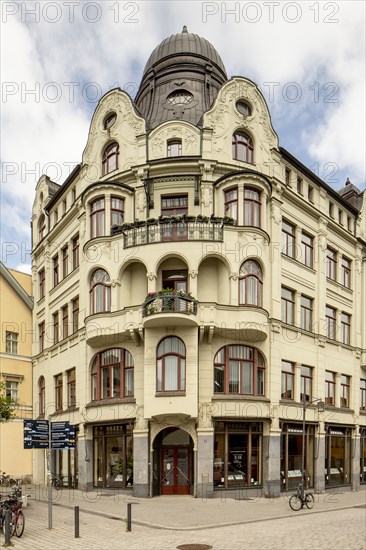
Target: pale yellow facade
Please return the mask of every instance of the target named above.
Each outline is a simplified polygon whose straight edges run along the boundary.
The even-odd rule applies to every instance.
[[[61,188],[43,176],[37,186],[33,212],[33,286],[35,298],[34,323],[39,329],[33,348],[35,408],[42,417],[69,421],[78,426],[77,465],[66,453],[54,458],[64,476],[77,477],[80,487],[104,486],[128,489],[129,461],[133,459],[133,488],[139,495],[178,494],[184,482],[166,480],[183,462],[190,493],[196,496],[228,489],[260,489],[267,497],[291,487],[291,478],[298,479],[300,453],[291,454],[302,427],[303,395],[307,395],[306,369],[310,369],[310,400],[329,398],[324,413],[309,403],[306,410],[307,448],[306,466],[310,485],[321,491],[337,483],[356,489],[366,481],[366,412],[362,390],[366,372],[366,196],[358,193],[358,207],[345,200],[279,146],[266,103],[256,85],[246,78],[236,77],[224,83],[198,126],[184,120],[169,120],[150,130],[127,94],[120,90],[112,90],[101,99],[93,117],[81,164]],[[168,364],[159,355],[159,346],[167,338],[184,342],[184,360],[178,359],[182,378],[172,391],[160,389],[169,386]],[[257,304],[245,302],[243,264],[252,260],[262,273]],[[167,226],[161,218],[167,199],[184,198],[191,221],[172,218]],[[240,130],[250,137],[254,153],[250,162],[233,157],[232,136]],[[125,358],[118,375],[102,369],[106,350],[122,350]],[[103,175],[103,152],[113,142],[119,145],[118,168]],[[100,282],[104,311],[95,312],[93,278],[98,269],[107,273],[105,284]],[[184,296],[171,294],[170,311],[166,307],[167,276],[184,278]],[[255,191],[260,217],[253,223],[247,223],[248,191]],[[124,227],[111,231],[116,199],[122,202]],[[227,220],[229,190],[235,190],[237,214],[234,225]],[[287,221],[293,229],[293,249],[284,248],[284,225]],[[133,360],[134,393],[127,384],[128,351]],[[291,318],[284,318],[284,289],[291,292]],[[304,259],[303,234],[311,237],[311,263]],[[44,454],[37,452],[35,476],[44,476]],[[328,273],[327,247],[336,253],[335,273]],[[306,326],[303,297],[311,300],[311,327]],[[243,390],[233,391],[238,382],[233,374],[238,365],[251,375],[239,374]],[[182,147],[179,155],[169,158],[169,144],[178,141]],[[250,105],[250,114],[244,117],[236,107],[241,100]],[[328,307],[334,309],[336,333],[330,333]],[[230,353],[248,353],[248,360],[230,361]],[[76,400],[70,394],[70,373],[75,373]],[[98,235],[94,236],[96,203],[100,211]],[[289,387],[284,381],[285,364],[291,367]],[[40,379],[45,388],[45,401],[40,403]],[[117,118],[109,129],[105,122],[112,113]],[[335,376],[330,390],[326,380],[327,372]],[[343,258],[351,262],[346,281]],[[125,464],[117,475],[117,457]],[[342,456],[335,450],[338,444],[345,445]],[[225,348],[225,365],[217,359]],[[38,294],[42,276],[45,290]],[[165,369],[161,383],[159,369]],[[212,216],[222,219],[215,225]],[[78,299],[76,326],[74,315]]]
[[[32,450],[24,450],[23,445],[23,419],[33,418],[32,399],[32,359],[31,361],[33,336],[32,323],[32,281],[30,275],[7,268],[1,263],[0,284],[0,306],[1,328],[0,361],[1,361],[0,380],[7,384],[7,391],[17,402],[14,419],[5,423],[0,423],[0,469],[14,477],[29,481],[32,477],[33,469]]]

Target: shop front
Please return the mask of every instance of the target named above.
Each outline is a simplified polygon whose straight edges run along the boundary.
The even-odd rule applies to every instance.
[[[351,484],[351,441],[352,429],[349,427],[331,426],[326,426],[325,449],[325,488],[334,486],[349,485]]]
[[[93,427],[93,483],[94,487],[128,489],[133,487],[133,439],[132,434],[133,428],[133,424],[129,423],[120,423],[111,425],[101,425]]]
[[[262,456],[263,434],[263,423],[259,422],[233,421],[214,421],[214,452],[213,475],[214,489],[218,490],[222,489],[250,487],[262,485]]]
[[[360,428],[360,483],[362,484],[366,484],[366,428]]]
[[[281,434],[281,490],[286,491],[295,489],[302,479],[302,459],[303,437],[303,427],[301,423],[287,423],[283,422]],[[310,424],[306,424],[305,429],[305,463],[304,461],[306,487],[314,487],[315,432],[315,426]]]

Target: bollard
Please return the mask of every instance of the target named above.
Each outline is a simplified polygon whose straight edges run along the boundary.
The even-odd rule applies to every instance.
[[[75,524],[75,538],[79,538],[79,506],[75,506],[74,508]]]
[[[5,519],[4,532],[5,538],[4,547],[11,546],[12,546],[12,543],[10,541],[10,530],[11,516],[11,512],[10,510],[6,510],[5,513]]]
[[[127,531],[130,532],[131,532],[132,508],[132,503],[127,503]]]

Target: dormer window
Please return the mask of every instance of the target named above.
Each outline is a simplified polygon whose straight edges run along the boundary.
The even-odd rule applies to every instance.
[[[168,95],[167,100],[167,102],[174,106],[177,105],[186,105],[192,102],[193,98],[193,94],[186,90],[182,89],[180,90],[176,90]]]
[[[182,156],[182,140],[178,139],[174,139],[167,142],[167,156],[170,157]]]
[[[115,142],[107,147],[104,151],[102,159],[102,174],[103,176],[117,169],[118,165],[119,145]]]

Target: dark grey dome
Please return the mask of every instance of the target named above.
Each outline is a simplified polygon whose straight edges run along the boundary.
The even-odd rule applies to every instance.
[[[157,63],[162,61],[167,58],[174,56],[181,55],[187,56],[191,55],[193,57],[198,56],[205,59],[214,64],[222,71],[225,80],[227,80],[226,70],[223,62],[217,51],[210,42],[196,34],[190,33],[187,31],[187,27],[183,27],[183,32],[175,34],[163,40],[152,52],[144,68],[143,75]]]
[[[217,96],[218,91],[227,80],[225,67],[216,49],[205,39],[195,34],[187,32],[187,27],[183,27],[183,31],[164,39],[152,52],[145,66],[141,83],[135,99],[135,104],[146,120],[149,128],[154,128],[167,120],[184,120],[198,126],[204,112],[208,110]]]

